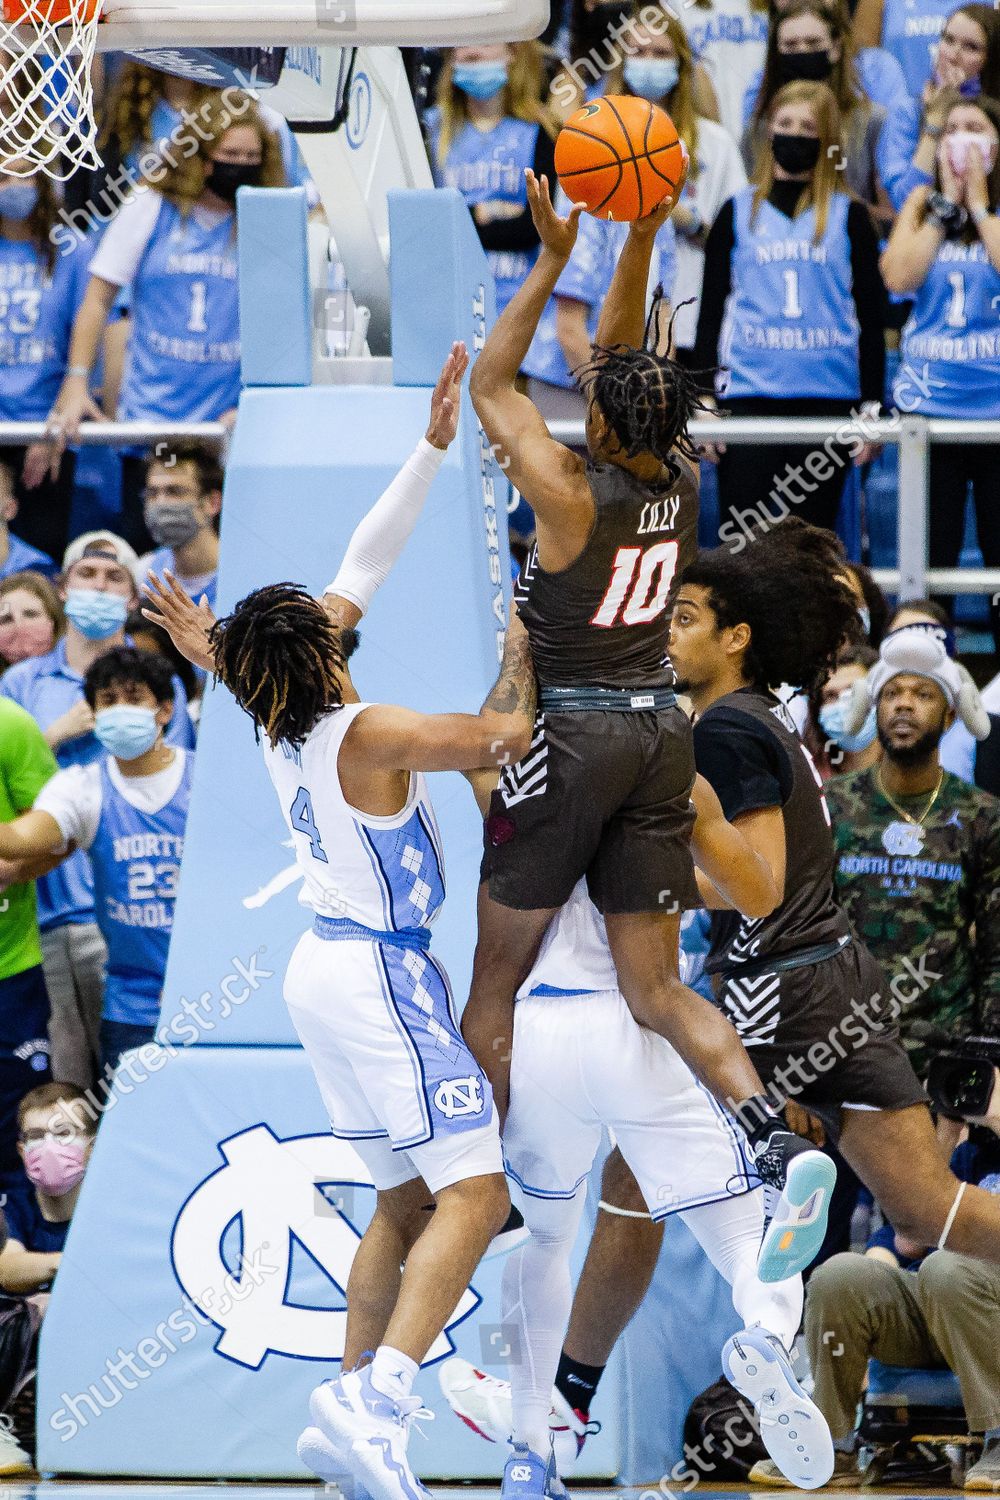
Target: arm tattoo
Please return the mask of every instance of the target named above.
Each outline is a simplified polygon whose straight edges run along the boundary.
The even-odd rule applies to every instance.
[[[483,704],[483,708],[499,713],[510,714],[521,713],[533,719],[537,697],[537,689],[533,661],[526,631],[522,627],[507,629],[504,652],[497,681]]]

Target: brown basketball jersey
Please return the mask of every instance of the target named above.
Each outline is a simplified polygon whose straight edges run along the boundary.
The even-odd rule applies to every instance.
[[[555,574],[544,571],[534,547],[515,585],[515,598],[529,637],[538,678],[542,687],[597,687],[627,689],[671,686],[674,680],[667,653],[667,603],[674,577],[692,561],[697,549],[699,480],[696,468],[677,457],[672,480],[657,486],[644,485],[619,465],[587,465],[586,476],[595,500],[595,526],[581,554],[569,567]]]

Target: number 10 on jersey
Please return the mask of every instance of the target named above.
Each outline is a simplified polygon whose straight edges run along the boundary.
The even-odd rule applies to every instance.
[[[620,547],[615,556],[611,580],[600,604],[591,621],[593,625],[609,629],[617,623],[631,626],[649,623],[663,613],[672,583],[678,556],[678,541],[665,541],[644,550],[637,547]]]

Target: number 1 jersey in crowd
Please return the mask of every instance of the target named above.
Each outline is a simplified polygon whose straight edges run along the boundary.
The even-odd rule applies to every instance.
[[[299,749],[283,742],[277,748],[264,744],[265,763],[293,841],[297,863],[305,878],[300,901],[321,916],[352,921],[375,931],[399,932],[431,926],[445,896],[444,866],[440,836],[423,773],[411,772],[407,801],[397,814],[381,817],[359,811],[348,803],[341,787],[338,766],[339,752],[350,726],[372,704],[352,702],[322,718]]]

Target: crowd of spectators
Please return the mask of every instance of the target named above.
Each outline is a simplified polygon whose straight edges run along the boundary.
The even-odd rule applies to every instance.
[[[98,72],[103,171],[77,174],[64,186],[0,169],[0,419],[48,422],[45,442],[0,446],[0,1193],[7,1193],[8,1242],[0,1251],[0,1290],[42,1299],[55,1273],[107,1086],[122,1052],[153,1037],[169,942],[203,681],[137,609],[144,579],[170,570],[193,597],[215,600],[224,469],[217,449],[183,442],[106,454],[97,499],[79,483],[81,424],[106,417],[162,423],[235,419],[240,380],[235,198],[240,186],[304,185],[315,212],[319,201],[285,121],[235,88],[219,92],[108,54]],[[701,539],[733,545],[791,513],[853,536],[844,508],[858,500],[846,477],[878,460],[861,420],[878,411],[1000,419],[1000,17],[992,6],[913,0],[759,0],[694,0],[676,8],[573,0],[554,9],[540,42],[462,48],[407,58],[434,179],[463,193],[496,280],[498,310],[515,294],[539,251],[523,185],[526,166],[552,179],[554,135],[574,107],[606,91],[639,95],[668,109],[691,155],[689,182],[657,241],[653,273],[677,312],[669,331],[675,356],[702,377],[706,404],[739,415],[842,418],[842,436],[821,446],[703,447],[718,476],[719,525]],[[851,709],[889,634],[904,627],[931,631],[947,664],[958,647],[941,601],[910,601],[893,612],[865,566],[845,563],[863,629],[825,680],[789,700],[830,796],[838,892],[861,937],[887,962],[936,950],[947,957],[906,1018],[903,1032],[922,1066],[928,1025],[973,1032],[1000,1011],[1000,735],[978,745],[957,716],[947,677],[893,677],[855,724]],[[582,418],[585,403],[572,374],[585,361],[626,227],[588,216],[523,367],[526,388],[547,418]],[[930,563],[958,564],[970,493],[984,563],[1000,567],[1000,472],[994,444],[966,443],[931,450]],[[904,1304],[910,1324],[889,1350],[898,1360],[952,1357],[937,1314],[913,1288],[835,1259],[816,1285],[813,1325],[829,1328],[831,1298],[848,1336],[867,1351],[854,1312],[877,1294]],[[863,1357],[826,1370],[822,1337],[813,1360],[834,1427],[848,1425]],[[981,1392],[981,1363],[994,1342],[975,1340],[968,1400],[983,1432],[1000,1420]],[[900,1244],[889,1227],[880,1244],[899,1273],[924,1263],[927,1248]],[[845,1251],[857,1188],[849,1185],[826,1251]],[[909,864],[905,877],[879,871],[893,837]],[[522,502],[514,519],[518,553],[533,524]],[[1000,685],[983,697],[1000,714]],[[921,1289],[945,1280],[925,1270]]]

